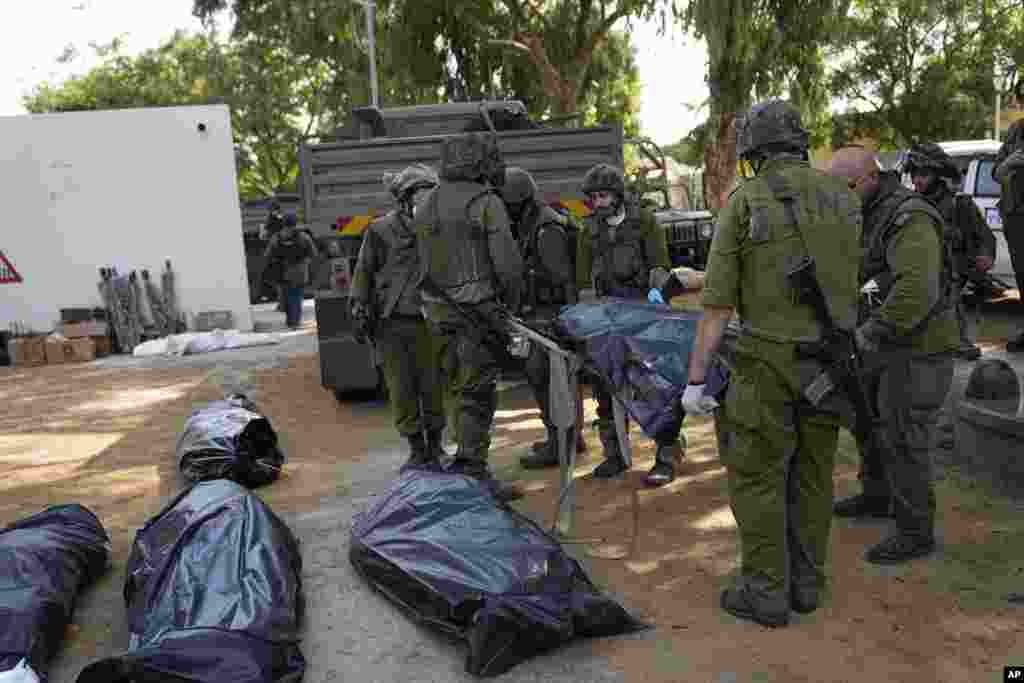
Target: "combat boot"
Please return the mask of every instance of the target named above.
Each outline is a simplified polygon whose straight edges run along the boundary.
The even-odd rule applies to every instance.
[[[790,606],[792,610],[802,614],[808,614],[814,612],[819,606],[819,592],[816,580],[811,576],[803,577],[797,574],[795,570],[791,570],[790,591]]]
[[[426,452],[428,458],[437,461],[442,457],[446,455],[443,445],[443,440],[444,428],[428,429],[427,436]]]
[[[437,459],[431,455],[427,448],[427,444],[422,433],[418,432],[406,436],[410,446],[410,456],[404,464],[401,469],[412,467],[422,468],[437,464]]]
[[[778,627],[788,625],[790,618],[790,611],[789,600],[783,595],[756,588],[747,581],[741,579],[737,586],[723,591],[720,600],[720,605],[722,609],[739,618],[755,622],[768,627]]]
[[[833,507],[834,514],[838,517],[863,519],[867,518],[888,519],[895,517],[891,500],[888,496],[869,496],[864,493],[837,501]]]
[[[593,477],[601,479],[606,479],[616,477],[628,469],[627,465],[622,455],[614,428],[600,430],[600,437],[603,447],[604,461],[593,470]]]
[[[929,555],[935,550],[935,542],[933,534],[913,533],[901,530],[889,536],[866,552],[866,560],[872,563],[886,565],[897,564]]]
[[[658,445],[654,465],[644,479],[644,485],[651,487],[657,487],[662,486],[673,481],[675,477],[675,468],[677,463],[681,463],[683,456],[682,450],[677,442],[669,444]]]
[[[503,482],[495,478],[485,462],[466,459],[457,457],[448,471],[452,473],[459,474],[478,480],[499,502],[509,502],[523,497],[524,493],[517,485]]]
[[[532,445],[530,454],[520,457],[520,465],[525,469],[537,469],[556,466],[559,464],[557,449],[557,432],[552,428],[548,428],[548,440],[541,442],[537,442]]]

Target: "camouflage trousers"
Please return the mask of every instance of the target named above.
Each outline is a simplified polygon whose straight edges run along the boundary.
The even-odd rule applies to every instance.
[[[381,321],[377,327],[375,340],[378,354],[381,358],[395,426],[398,432],[404,436],[410,436],[417,433],[442,429],[445,424],[442,387],[437,359],[437,343],[427,322],[419,318],[392,318]]]
[[[737,523],[740,541],[742,578],[767,592],[782,596],[794,585],[821,591],[827,584],[826,570],[833,501],[832,476],[838,437],[839,416],[814,410],[767,362],[746,354],[737,354],[721,418],[720,456],[727,470],[730,505]]]
[[[480,342],[476,333],[463,327],[448,324],[434,329],[438,340],[438,354],[446,395],[451,399],[451,407],[459,458],[486,464],[491,440],[490,429],[497,406],[497,383],[501,373],[499,364],[493,353]]]
[[[868,394],[874,401],[881,423],[883,447],[861,448],[862,461],[860,477],[865,495],[893,499],[898,528],[907,532],[931,537],[934,531],[934,516],[936,504],[932,483],[931,451],[936,437],[938,414],[951,387],[954,363],[949,353],[917,358],[901,352],[889,354],[875,354],[867,359],[868,371]]]

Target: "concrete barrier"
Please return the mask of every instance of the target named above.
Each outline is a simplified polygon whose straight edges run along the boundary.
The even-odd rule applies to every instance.
[[[970,476],[989,481],[997,491],[1014,498],[1024,499],[1024,378],[1005,361],[993,359],[979,363],[971,374],[964,396],[957,405],[955,428],[956,460],[965,467]]]

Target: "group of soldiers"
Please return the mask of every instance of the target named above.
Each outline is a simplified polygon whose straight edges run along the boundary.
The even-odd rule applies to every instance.
[[[450,137],[442,144],[440,174],[421,164],[410,166],[389,180],[397,208],[367,228],[353,277],[351,312],[358,338],[373,338],[382,361],[397,430],[410,442],[410,464],[433,467],[443,454],[442,433],[447,425],[454,431],[457,450],[453,469],[486,481],[504,501],[521,496],[519,489],[493,479],[487,461],[503,351],[487,338],[499,338],[503,315],[509,311],[546,333],[561,307],[578,302],[581,293],[664,303],[663,287],[686,280],[684,270],[671,277],[666,238],[654,215],[627,196],[622,170],[608,164],[598,164],[585,175],[582,189],[593,209],[581,227],[574,217],[544,204],[532,175],[520,167],[504,167],[493,137],[478,133]],[[545,350],[532,344],[524,365],[548,435],[520,459],[524,469],[557,466],[557,433],[548,401],[549,365]],[[611,393],[595,381],[599,429],[605,460],[593,471],[596,478],[612,478],[627,469],[614,429]],[[680,445],[683,411],[677,407],[678,421],[657,438],[657,459],[645,481],[657,487],[673,480],[683,450]]]
[[[681,289],[704,289],[702,316],[676,421],[656,437],[656,460],[644,483],[655,487],[674,480],[686,445],[681,433],[684,416],[714,414],[720,423],[720,451],[742,548],[741,577],[721,595],[721,607],[736,616],[770,626],[787,625],[792,611],[806,614],[818,608],[826,583],[825,570],[832,516],[894,520],[896,529],[867,551],[867,561],[889,565],[928,555],[935,548],[934,499],[929,451],[939,410],[951,386],[955,354],[974,355],[958,296],[969,277],[991,268],[995,245],[982,219],[947,186],[956,168],[937,145],[915,146],[906,166],[919,192],[904,188],[896,171],[883,171],[874,152],[856,146],[837,150],[826,173],[810,167],[807,135],[796,109],[775,99],[755,105],[738,123],[738,155],[750,171],[719,215],[705,273],[671,270],[664,233],[651,213],[626,194],[621,170],[604,163],[588,171],[582,189],[593,212],[582,223],[543,204],[527,171],[504,167],[493,136],[476,133],[448,137],[442,144],[440,174],[421,164],[408,167],[389,182],[396,209],[367,228],[353,279],[351,311],[358,338],[373,338],[382,358],[397,429],[410,443],[409,465],[440,468],[443,430],[452,427],[458,448],[450,470],[481,480],[503,501],[522,495],[515,486],[496,480],[487,464],[502,352],[495,340],[509,311],[543,327],[564,306],[592,295],[663,303]],[[833,503],[832,475],[840,425],[845,423],[852,407],[844,387],[825,389],[830,369],[806,349],[822,344],[821,308],[850,342],[875,419],[872,439],[860,434],[862,494]],[[557,466],[556,435],[547,396],[547,362],[540,348],[532,348],[525,367],[549,435],[520,460],[524,468]],[[592,476],[612,478],[628,468],[616,438],[610,390],[596,377],[593,386],[603,458]],[[731,322],[739,322],[727,392],[710,396],[705,382]],[[795,273],[810,277],[823,305],[812,307],[794,287]],[[873,305],[864,306],[862,290],[873,291]]]

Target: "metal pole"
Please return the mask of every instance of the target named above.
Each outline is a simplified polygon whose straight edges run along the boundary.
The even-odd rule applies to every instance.
[[[367,29],[369,52],[369,57],[372,106],[379,107],[379,97],[376,62],[375,39],[375,2],[371,0],[365,2],[367,21]]]
[[[996,86],[994,121],[994,134],[993,139],[998,141],[1000,138],[1000,120],[1001,98],[1001,94],[998,82]]]

